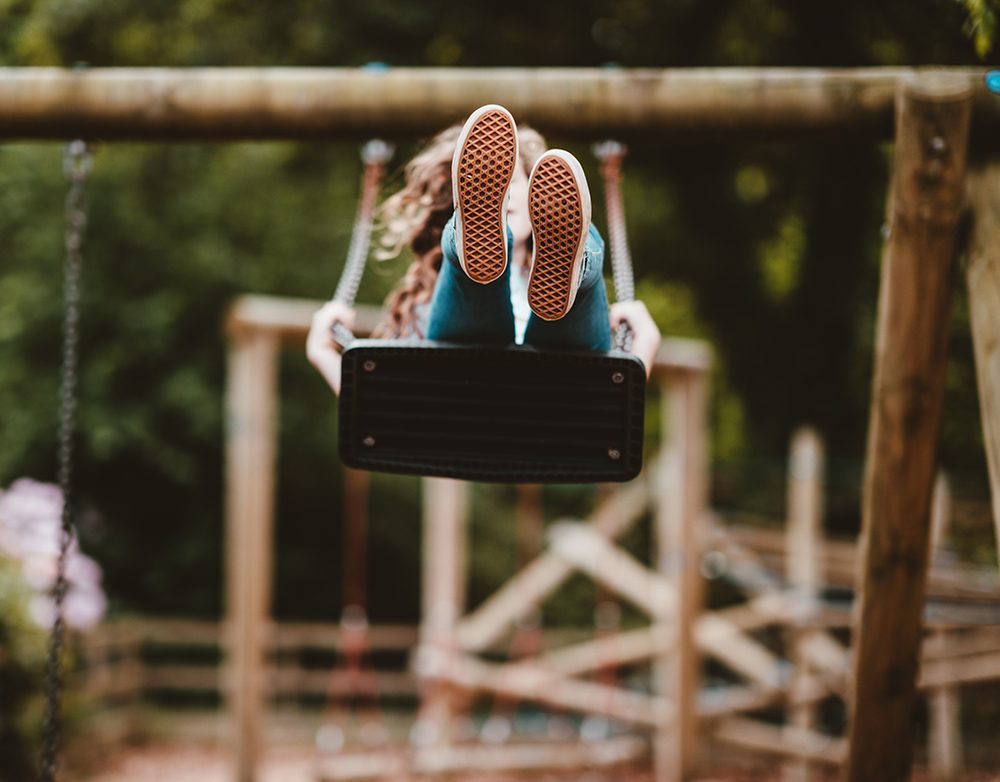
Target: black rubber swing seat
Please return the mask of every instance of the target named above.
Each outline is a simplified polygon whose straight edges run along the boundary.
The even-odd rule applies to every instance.
[[[346,465],[364,470],[414,474],[491,482],[546,483],[624,482],[633,479],[642,468],[645,374],[643,363],[629,353],[548,352],[526,347],[477,346],[425,341],[357,340],[344,352],[339,410],[340,456]]]

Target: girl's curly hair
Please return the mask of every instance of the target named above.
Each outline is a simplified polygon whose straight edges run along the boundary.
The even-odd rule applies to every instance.
[[[385,300],[385,316],[372,336],[390,338],[414,335],[420,336],[416,308],[430,301],[442,261],[441,238],[445,226],[454,209],[452,193],[451,164],[462,125],[455,125],[440,132],[404,168],[404,186],[384,202],[378,210],[380,235],[375,257],[381,260],[397,257],[405,246],[409,246],[414,258],[401,281]],[[546,148],[545,140],[537,131],[522,125],[518,130],[520,163],[527,174]]]

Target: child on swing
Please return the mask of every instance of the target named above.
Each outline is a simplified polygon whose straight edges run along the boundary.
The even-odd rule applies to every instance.
[[[387,299],[387,316],[372,336],[387,338],[420,336],[432,340],[505,345],[514,342],[550,350],[608,351],[612,332],[623,320],[633,329],[632,352],[641,359],[649,373],[660,341],[660,332],[642,301],[619,302],[609,308],[603,278],[604,243],[591,221],[590,193],[582,167],[574,156],[563,150],[547,150],[543,137],[529,128],[517,129],[510,113],[499,105],[486,105],[473,112],[464,125],[443,131],[405,167],[405,186],[383,204],[385,258],[397,253],[408,243],[416,257],[399,286]],[[307,341],[307,356],[337,394],[340,390],[341,356],[329,329],[338,322],[353,328],[354,310],[338,302],[329,302],[315,313]]]

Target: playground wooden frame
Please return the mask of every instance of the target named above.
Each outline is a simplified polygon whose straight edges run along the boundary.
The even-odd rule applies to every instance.
[[[546,131],[575,136],[647,135],[676,140],[712,134],[718,139],[797,138],[826,133],[896,141],[881,295],[868,457],[853,671],[845,670],[843,646],[807,623],[794,642],[795,657],[809,660],[813,672],[788,684],[774,677],[775,661],[750,646],[737,621],[701,611],[699,575],[692,562],[669,573],[646,570],[613,547],[596,523],[553,536],[548,580],[570,566],[586,570],[660,620],[669,613],[676,618],[668,655],[655,630],[649,636],[671,704],[654,699],[638,708],[657,728],[655,753],[660,779],[680,780],[698,765],[699,723],[695,700],[699,654],[712,653],[739,665],[751,684],[714,713],[716,738],[786,756],[805,775],[807,762],[846,762],[850,782],[901,782],[909,768],[913,702],[919,678],[921,615],[927,573],[935,461],[952,273],[967,201],[965,172],[968,144],[1000,127],[1000,100],[988,93],[976,69],[872,69],[841,71],[728,69],[684,71],[542,70],[164,69],[0,69],[0,139],[195,140],[359,138],[392,130],[407,135],[434,131],[486,100],[500,101]],[[276,360],[283,339],[303,337],[316,303],[245,298],[229,314],[230,372],[227,401],[227,578],[229,707],[235,721],[239,780],[252,780],[259,745],[274,496]],[[616,502],[648,489],[657,510],[657,526],[670,551],[700,552],[700,535],[712,534],[735,556],[754,557],[717,527],[698,531],[707,518],[706,436],[707,352],[696,344],[667,341],[654,372],[666,389],[664,419],[670,423],[652,487],[627,487]],[[967,277],[994,510],[1000,507],[1000,352],[1000,244],[996,219],[1000,166],[987,162],[969,176],[973,220]],[[476,648],[453,576],[461,569],[461,488],[427,480],[425,516],[451,544],[435,554],[444,558],[427,576],[422,646],[434,651]],[[806,596],[815,587],[815,496],[800,488],[789,500],[799,520],[792,543],[804,565],[789,577]],[[846,693],[852,708],[850,743],[822,738],[811,729],[807,705],[827,692]],[[791,725],[777,729],[733,715],[782,697],[792,702]],[[955,682],[945,659],[924,669],[924,684],[947,689]],[[490,674],[463,657],[457,670],[470,686],[484,686]],[[450,707],[447,696],[430,696],[426,712],[446,722]],[[999,676],[997,651],[985,648],[978,675]],[[754,595],[754,606],[774,599],[773,589]],[[953,710],[944,696],[935,701],[936,714]],[[616,563],[612,568],[594,567],[595,556]],[[731,641],[753,653],[732,655]],[[885,541],[899,539],[905,555]]]

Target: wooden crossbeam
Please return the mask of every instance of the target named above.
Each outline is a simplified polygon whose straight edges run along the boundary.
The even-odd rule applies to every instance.
[[[782,572],[787,561],[784,532],[776,529],[732,523],[724,525],[715,522],[707,533],[707,546],[725,553],[734,570],[747,563],[739,557],[741,553],[750,553],[759,562],[768,564],[769,570],[756,575],[771,578],[777,587],[781,580],[774,575]],[[934,565],[928,575],[927,597],[996,603],[1000,596],[1000,586],[995,568],[953,563]],[[854,587],[859,549],[855,543],[839,540],[825,540],[823,548],[823,569],[827,586]]]
[[[676,610],[676,592],[672,584],[657,573],[647,568],[603,536],[596,534],[586,525],[570,522],[564,522],[551,526],[548,536],[553,553],[604,586],[630,602],[650,616],[661,620],[671,618]]]
[[[517,662],[502,664],[485,663],[471,656],[458,656],[446,665],[425,664],[424,668],[429,678],[446,682],[469,692],[490,692],[521,700],[545,704],[587,714],[600,714],[626,723],[665,728],[673,718],[670,704],[661,697],[648,695],[592,682],[572,679],[530,663]]]
[[[676,592],[673,584],[653,571],[646,568],[609,541],[583,525],[562,524],[553,527],[550,534],[553,551],[598,582],[661,621],[673,619],[676,605]],[[738,627],[711,613],[704,613],[696,620],[693,632],[698,648],[763,687],[778,687],[782,680],[780,660],[764,646],[745,635]]]
[[[0,138],[134,140],[322,139],[428,135],[460,120],[478,106],[491,101],[506,105],[520,120],[561,136],[591,138],[654,133],[659,140],[729,136],[742,141],[754,136],[770,138],[848,132],[858,137],[887,138],[891,132],[893,94],[900,80],[920,71],[907,68],[830,69],[772,68],[662,69],[546,68],[405,68],[377,69],[344,68],[96,68],[82,71],[54,68],[0,68]],[[953,68],[946,71],[967,82],[977,99],[977,124],[994,129],[1000,125],[996,103],[982,82],[982,68]]]
[[[647,627],[624,631],[551,650],[531,660],[539,667],[554,671],[564,676],[580,676],[605,667],[615,667],[642,662],[660,654],[668,653],[673,645],[672,635],[663,624],[654,624]]]
[[[714,734],[718,740],[730,745],[778,757],[802,759],[831,766],[841,766],[847,754],[847,743],[843,738],[832,738],[804,728],[775,726],[749,719],[733,717],[719,722]]]

